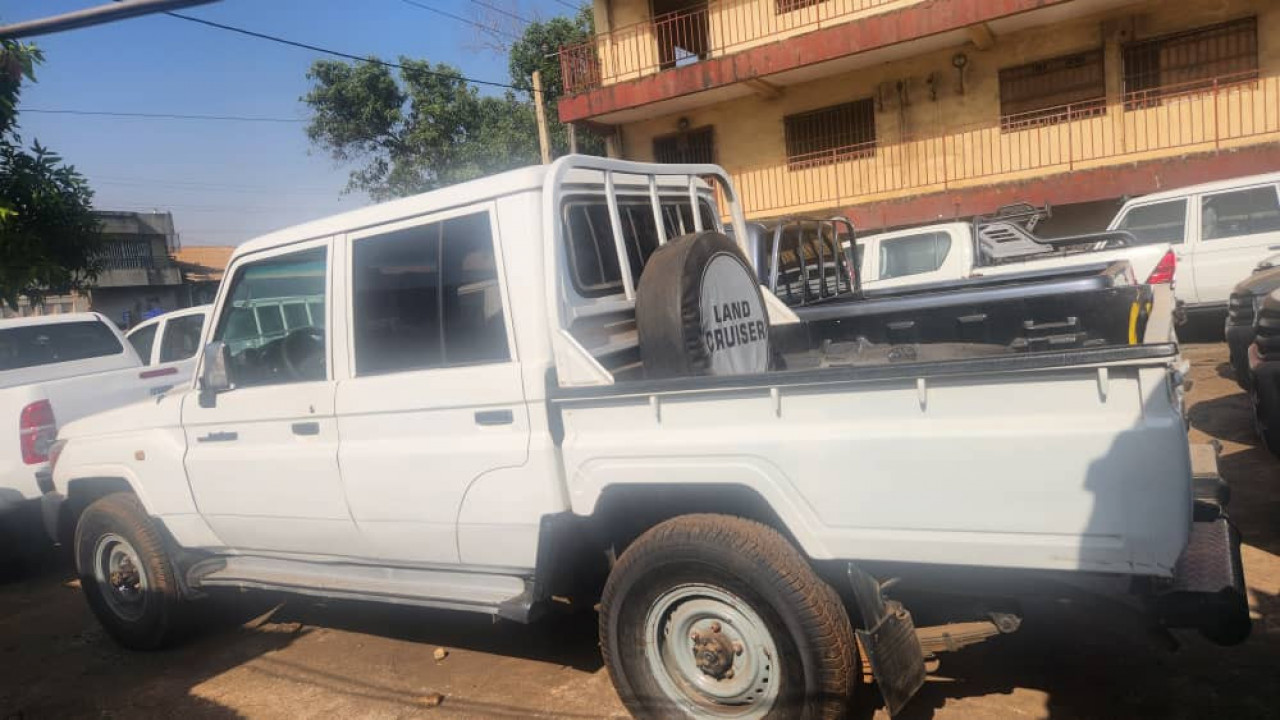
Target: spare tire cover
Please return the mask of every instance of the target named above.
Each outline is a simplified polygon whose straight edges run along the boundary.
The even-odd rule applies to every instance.
[[[713,230],[678,237],[656,250],[646,264],[637,289],[635,309],[641,357],[647,378],[661,378],[694,375],[731,375],[767,372],[771,352],[767,311],[758,281],[738,246],[725,235]]]

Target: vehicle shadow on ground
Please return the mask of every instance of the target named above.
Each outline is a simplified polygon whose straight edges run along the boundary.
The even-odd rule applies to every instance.
[[[603,664],[598,647],[597,618],[594,612],[554,613],[531,624],[523,624],[474,613],[350,601],[323,600],[293,597],[288,599],[273,615],[273,622],[293,623],[379,636],[427,645],[464,649],[481,653],[513,657],[570,667],[585,672],[596,672]]]
[[[177,648],[152,652],[135,652],[122,648],[107,635],[87,608],[74,573],[61,556],[53,555],[44,567],[0,586],[0,713],[0,718],[65,718],[146,717],[239,718],[240,713],[197,694],[193,689],[207,680],[293,643],[296,634],[241,627],[270,608],[261,598],[196,606],[199,622]]]

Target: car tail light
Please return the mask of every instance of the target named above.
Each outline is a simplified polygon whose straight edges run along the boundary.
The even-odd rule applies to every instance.
[[[1147,284],[1171,284],[1174,280],[1176,269],[1176,257],[1173,251],[1168,251],[1160,260],[1150,275],[1147,280]]]
[[[28,465],[43,463],[48,461],[49,448],[56,439],[57,430],[52,407],[47,400],[41,400],[27,405],[21,410],[19,427],[20,445],[23,462]]]

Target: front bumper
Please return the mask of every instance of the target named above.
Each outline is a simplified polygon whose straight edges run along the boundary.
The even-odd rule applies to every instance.
[[[1240,549],[1241,537],[1224,513],[1215,518],[1199,520],[1193,523],[1189,541],[1176,565],[1172,582],[1158,590],[1154,599],[1154,612],[1163,625],[1172,628],[1195,628],[1213,642],[1223,645],[1234,645],[1243,642],[1250,635],[1251,625]]]

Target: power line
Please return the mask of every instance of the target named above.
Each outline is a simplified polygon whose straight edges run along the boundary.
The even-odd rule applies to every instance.
[[[575,12],[581,10],[581,6],[576,6],[571,3],[564,0],[555,0],[556,2],[565,7],[575,11]]]
[[[229,25],[174,12],[167,12],[169,16],[211,27],[252,37],[360,62],[365,62],[400,70],[407,70],[404,66],[397,63],[386,61],[371,57],[362,57],[352,54]],[[522,89],[510,84],[467,77],[459,74],[454,74],[413,67],[410,72],[417,72],[435,76],[462,80],[473,84],[504,88],[521,91]]]
[[[533,24],[533,21],[522,17],[512,12],[490,4],[481,0],[469,0],[474,4],[483,7],[527,25]]]
[[[493,35],[501,35],[511,39],[519,40],[520,37],[512,33],[494,27],[490,27],[483,24],[424,4],[413,0],[400,0],[405,4],[463,23],[477,28]]]
[[[73,115],[80,116],[98,116],[126,118],[185,120],[250,122],[279,123],[301,123],[307,121],[302,119],[246,116],[191,114],[110,111],[81,110],[77,109],[44,109],[22,108],[21,112],[28,113]]]

